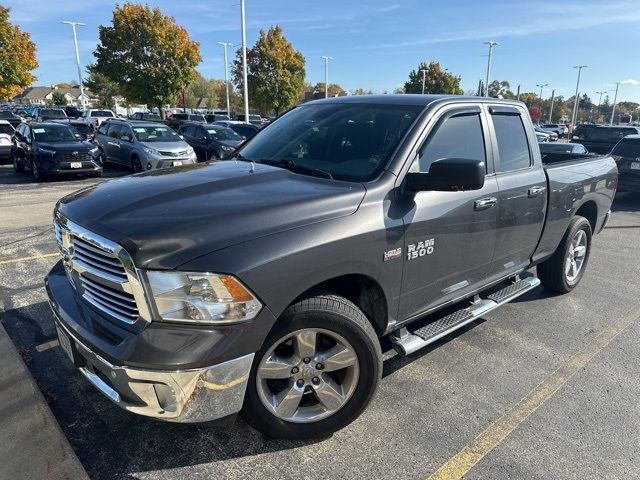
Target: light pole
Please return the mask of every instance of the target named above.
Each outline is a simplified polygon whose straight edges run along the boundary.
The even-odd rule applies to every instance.
[[[549,85],[550,84],[536,84],[537,87],[540,87],[540,93],[539,97],[540,101],[540,116],[542,119],[543,107],[543,102],[542,98],[543,88]]]
[[[73,34],[74,43],[76,58],[76,62],[80,92],[81,100],[81,104],[83,111],[86,107],[82,77],[80,63],[78,45],[77,41],[76,26],[85,26],[86,24],[79,22],[75,22],[63,21],[60,23],[71,25]]]
[[[551,101],[550,110],[548,119],[548,123],[551,123],[552,121],[552,115],[554,106],[555,94],[555,89],[552,90]]]
[[[521,86],[522,85],[518,84],[517,89],[517,96],[516,100],[519,101],[520,101],[520,94]]]
[[[249,123],[249,102],[248,95],[247,72],[246,38],[246,31],[245,8],[245,0],[241,0],[240,6],[241,8],[241,19],[242,41],[242,64],[243,86],[244,114],[244,119],[245,123]]]
[[[427,70],[425,69],[420,69],[420,71],[422,74],[422,93],[424,96],[425,90],[426,74]]]
[[[324,59],[325,80],[325,98],[328,98],[328,72],[329,60],[333,60],[333,57],[327,56],[323,56],[320,58]]]
[[[500,44],[494,41],[487,41],[489,42],[484,42],[484,44],[489,45],[489,50],[487,68],[486,74],[485,89],[485,96],[488,97],[489,95],[489,81],[491,65],[492,57],[492,51],[494,46],[498,46]]]
[[[616,82],[616,88],[615,92],[614,97],[612,112],[611,116],[610,125],[613,125],[615,112],[617,100],[617,97],[619,86],[621,82]]]
[[[577,120],[577,116],[579,104],[579,99],[578,95],[579,85],[581,73],[582,68],[587,68],[587,65],[581,65],[572,67],[578,69],[578,74],[574,102],[574,106],[572,116],[571,127],[572,125],[571,131],[574,131]]]
[[[225,82],[226,100],[227,110],[227,114],[231,119],[230,108],[230,96],[229,89],[228,70],[228,66],[227,47],[233,46],[233,43],[217,42],[218,44],[223,46],[224,50],[224,64]]]
[[[597,107],[597,109],[598,119],[600,116],[600,109],[602,97],[603,94],[607,93],[607,91],[597,91],[594,93],[599,94],[599,99]]]

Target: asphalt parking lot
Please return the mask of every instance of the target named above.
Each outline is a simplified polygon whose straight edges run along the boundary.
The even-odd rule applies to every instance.
[[[212,428],[161,423],[125,413],[99,394],[73,369],[58,344],[41,279],[57,260],[50,217],[57,198],[101,179],[54,181],[36,185],[28,175],[16,175],[8,164],[0,168],[0,285],[2,321],[90,477],[102,479],[251,478],[427,478],[520,479],[640,478],[640,317],[639,282],[640,195],[619,194],[614,205],[614,213],[607,229],[596,238],[587,271],[579,288],[569,295],[555,297],[538,288],[430,348],[406,358],[386,352],[383,379],[375,401],[357,421],[327,440],[308,442],[294,442],[266,439],[239,420],[234,427]],[[126,171],[109,171],[107,177],[125,175]]]

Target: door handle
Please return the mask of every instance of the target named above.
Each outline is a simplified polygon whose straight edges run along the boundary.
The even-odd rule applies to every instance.
[[[481,199],[475,201],[474,204],[474,209],[477,210],[482,210],[490,208],[497,204],[498,200],[497,198],[493,197],[489,197]]]
[[[535,197],[541,195],[546,189],[546,187],[542,186],[534,186],[528,189],[528,197]]]

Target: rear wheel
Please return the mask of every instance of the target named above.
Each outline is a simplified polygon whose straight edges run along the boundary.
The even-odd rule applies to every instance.
[[[577,216],[572,219],[566,232],[560,244],[552,256],[537,267],[537,273],[545,289],[561,293],[566,293],[571,291],[579,284],[587,265],[590,253],[592,236],[592,230],[589,222],[585,217]]]
[[[15,172],[20,173],[24,172],[25,171],[25,167],[19,160],[15,151],[16,150],[12,150],[11,153],[12,162],[13,166]]]
[[[243,408],[243,415],[250,425],[268,436],[295,439],[325,437],[351,423],[367,406],[374,394],[382,372],[382,356],[379,342],[374,330],[364,315],[354,304],[342,297],[329,294],[320,294],[302,300],[289,307],[281,317],[256,356],[252,367]]]

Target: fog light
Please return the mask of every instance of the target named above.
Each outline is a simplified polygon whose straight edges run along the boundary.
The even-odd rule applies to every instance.
[[[147,165],[146,169],[147,167],[147,171],[148,170],[152,169],[152,166],[150,162],[148,162]]]

